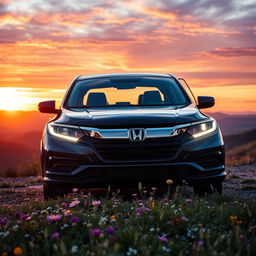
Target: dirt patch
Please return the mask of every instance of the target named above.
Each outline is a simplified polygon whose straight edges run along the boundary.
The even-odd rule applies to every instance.
[[[0,178],[0,205],[5,206],[21,204],[26,203],[32,200],[35,201],[43,201],[43,190],[42,183],[40,177],[20,177],[18,178]],[[227,167],[227,173],[228,175],[224,183],[223,190],[223,195],[231,195],[237,197],[248,198],[252,198],[256,197],[256,165],[247,165],[245,166],[231,166]],[[183,194],[188,197],[193,196],[193,191],[191,187],[186,186],[181,189]]]

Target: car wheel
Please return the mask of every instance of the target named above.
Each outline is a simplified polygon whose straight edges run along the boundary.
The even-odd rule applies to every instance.
[[[44,198],[44,200],[48,200],[55,199],[57,197],[57,193],[56,193],[55,189],[51,188],[50,187],[45,185],[46,184],[43,184]]]
[[[206,194],[214,194],[212,193],[222,194],[222,182],[213,182],[215,183],[202,184],[198,184],[193,186],[194,192],[194,194],[200,196],[204,196]]]

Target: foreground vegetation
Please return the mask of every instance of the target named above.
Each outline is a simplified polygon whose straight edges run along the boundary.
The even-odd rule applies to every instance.
[[[81,194],[75,190],[73,194],[61,199],[45,202],[32,202],[25,205],[6,209],[0,208],[0,254],[5,255],[138,255],[208,255],[255,255],[256,247],[256,219],[255,215],[256,209],[256,200],[237,201],[229,197],[217,196],[216,195],[203,198],[187,199],[175,194],[170,197],[155,198],[158,189],[152,188],[151,192],[140,190],[140,193],[132,195],[130,200],[125,201],[116,195],[109,196],[109,192],[104,198],[96,199],[90,194]]]

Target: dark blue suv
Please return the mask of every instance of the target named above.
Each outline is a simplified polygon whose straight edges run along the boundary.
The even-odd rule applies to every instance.
[[[200,109],[214,106],[214,97],[199,96],[197,104],[193,102],[180,82],[173,75],[157,74],[146,74],[134,73],[132,74],[114,74],[77,77],[70,86],[59,109],[55,109],[55,101],[39,102],[39,111],[46,113],[53,113],[57,115],[47,123],[41,140],[41,158],[45,199],[50,198],[67,191],[74,187],[86,188],[127,187],[136,187],[139,182],[153,186],[161,186],[165,184],[167,179],[172,179],[176,185],[185,181],[194,188],[195,193],[200,194],[212,191],[222,192],[222,182],[226,175],[224,163],[225,159],[223,139],[219,127],[214,119],[202,113]]]

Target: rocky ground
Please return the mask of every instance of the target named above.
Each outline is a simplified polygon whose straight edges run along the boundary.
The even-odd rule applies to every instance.
[[[7,206],[21,204],[31,201],[43,201],[43,190],[41,181],[41,177],[21,177],[17,178],[0,178],[0,206]],[[224,183],[223,192],[224,195],[231,195],[238,198],[256,198],[256,165],[247,165],[245,166],[231,166],[227,167],[227,173],[228,175]],[[186,186],[182,189],[182,193],[188,197],[194,196],[191,187]]]

